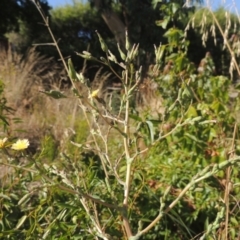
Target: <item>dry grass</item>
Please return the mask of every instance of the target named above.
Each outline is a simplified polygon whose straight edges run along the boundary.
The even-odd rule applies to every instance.
[[[25,55],[21,55],[15,52],[3,50],[0,51],[0,79],[5,83],[5,90],[4,92],[9,106],[16,110],[10,120],[10,126],[8,134],[11,136],[26,137],[30,139],[31,145],[34,151],[39,147],[41,139],[46,135],[50,135],[60,143],[65,137],[69,137],[67,129],[74,127],[77,116],[78,110],[77,100],[72,95],[70,89],[65,89],[64,94],[71,97],[64,99],[55,100],[38,91],[41,89],[58,89],[60,88],[62,73],[58,64],[54,63],[53,59],[42,56],[32,47]],[[21,119],[21,122],[15,123],[16,118]]]

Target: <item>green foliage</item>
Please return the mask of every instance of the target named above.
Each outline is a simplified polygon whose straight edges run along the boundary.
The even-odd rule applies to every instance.
[[[239,152],[239,123],[236,118],[239,105],[239,97],[230,100],[228,89],[231,81],[222,75],[214,75],[214,64],[210,57],[206,55],[204,71],[198,73],[188,57],[189,42],[185,41],[183,31],[175,27],[166,30],[164,35],[167,43],[155,48],[156,62],[145,77],[137,63],[137,57],[139,53],[139,45],[126,44],[125,50],[118,47],[118,55],[114,54],[104,37],[99,35],[100,44],[105,56],[100,58],[86,51],[76,54],[86,59],[108,67],[119,81],[122,89],[118,93],[119,107],[114,109],[104,96],[110,93],[100,83],[96,89],[82,74],[76,72],[70,60],[67,69],[73,85],[72,92],[82,110],[83,119],[79,120],[74,127],[76,133],[68,139],[72,142],[53,154],[54,139],[49,137],[44,140],[42,151],[33,156],[3,154],[3,164],[14,169],[7,182],[1,181],[0,218],[1,228],[0,237],[11,239],[95,239],[167,239],[220,238],[228,228],[228,239],[236,239],[240,220],[238,201],[240,199],[238,166],[240,161]],[[150,95],[153,85],[156,92],[154,98],[162,98],[163,113],[157,115],[150,111],[146,112],[137,105],[135,97],[146,92]],[[46,95],[57,100],[62,96],[60,92],[49,91]],[[147,105],[152,106],[156,99],[148,98]],[[115,65],[121,68],[121,75],[115,71]],[[149,86],[145,82],[141,83],[144,78],[148,80]],[[50,157],[51,163],[45,160]],[[228,191],[227,186],[232,186]],[[82,89],[86,92],[84,96]]]
[[[89,4],[85,3],[77,2],[72,6],[68,5],[64,7],[60,8],[53,9],[51,12],[51,26],[55,36],[58,39],[62,39],[59,41],[59,45],[64,56],[68,56],[70,54],[75,66],[79,69],[84,62],[73,53],[76,51],[81,51],[85,50],[89,48],[96,53],[96,55],[100,54],[100,48],[98,44],[98,40],[94,30],[98,30],[102,34],[104,38],[111,40],[111,35],[110,31],[106,28],[103,20],[99,14],[94,10],[90,8]],[[82,39],[78,37],[79,31],[87,31],[91,35],[91,39]]]
[[[184,72],[189,64],[189,61],[183,53],[179,52],[168,57],[174,63],[171,69],[167,75],[160,75],[155,79],[159,84],[159,89],[160,93],[163,97],[167,111],[158,124],[159,134],[156,134],[157,139],[162,139],[153,146],[145,162],[145,169],[149,169],[146,175],[149,182],[153,189],[163,189],[160,187],[170,185],[174,186],[173,195],[183,188],[190,178],[196,174],[204,167],[214,163],[220,163],[226,159],[227,152],[231,145],[232,137],[236,120],[229,105],[228,89],[230,84],[230,80],[222,76],[212,77],[207,70],[203,75],[196,75],[193,71]],[[186,232],[186,225],[188,234],[183,237],[185,239],[193,238],[197,233],[196,231],[204,231],[205,221],[213,221],[216,211],[216,204],[219,205],[218,211],[221,211],[222,206],[220,202],[221,194],[219,194],[220,182],[224,177],[222,172],[201,184],[186,195],[177,207],[177,212],[169,212],[170,219],[175,218],[175,223],[180,222],[176,226],[178,230],[172,228],[170,236],[174,239],[174,231]],[[181,48],[181,42],[177,35],[172,42],[174,48]],[[237,175],[233,174],[232,178],[237,179]],[[197,119],[192,124],[190,119]],[[179,234],[177,234],[175,239],[179,239]],[[207,64],[211,68],[211,61]],[[204,213],[208,213],[207,216],[203,217]],[[184,121],[191,123],[185,125]],[[237,194],[238,198],[240,194],[238,190]],[[167,133],[173,131],[172,135]]]
[[[184,14],[184,11],[180,8],[180,4],[175,2],[170,2],[168,3],[162,4],[160,8],[161,12],[165,19],[156,21],[156,25],[159,26],[161,26],[165,30],[171,21],[176,27],[176,23],[181,20],[185,17],[187,17],[187,12],[186,10]]]
[[[19,7],[17,3],[17,1],[13,0],[7,1],[9,0],[2,0],[1,3],[1,8],[0,13],[1,17],[0,30],[1,34],[3,34],[12,29],[16,28],[19,14],[20,15],[19,11]],[[14,12],[14,14],[11,13]]]
[[[0,27],[0,31],[2,34],[6,34],[10,41],[15,47],[19,51],[25,52],[28,47],[34,43],[44,42],[45,40],[44,36],[47,32],[45,26],[42,24],[40,24],[42,21],[41,17],[32,1],[28,0],[14,0],[6,1],[1,1],[2,6],[0,11],[2,20]],[[40,0],[38,2],[42,9],[44,14],[49,17],[49,12],[50,8],[46,0]]]
[[[42,140],[41,149],[44,149],[44,152],[45,158],[49,161],[47,162],[52,161],[55,159],[56,159],[58,151],[57,146],[58,148],[56,139],[52,138],[54,137],[50,135],[48,137],[47,135],[43,137],[45,138],[43,139]]]

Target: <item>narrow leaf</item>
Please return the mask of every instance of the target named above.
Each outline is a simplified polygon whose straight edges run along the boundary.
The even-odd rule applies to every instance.
[[[16,229],[19,229],[23,224],[27,218],[27,215],[23,215],[25,216],[22,216],[19,220],[17,224]]]
[[[66,98],[68,97],[66,96],[61,92],[56,90],[44,91],[41,90],[39,91],[55,99]]]

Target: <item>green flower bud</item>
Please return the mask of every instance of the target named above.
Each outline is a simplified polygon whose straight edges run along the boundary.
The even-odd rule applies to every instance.
[[[126,29],[126,38],[125,47],[128,52],[130,48],[130,42],[128,37],[128,33]]]
[[[108,52],[108,48],[105,42],[99,33],[96,31],[97,34],[101,45],[102,50],[107,53]]]
[[[70,79],[74,81],[75,80],[77,79],[76,72],[73,66],[73,64],[70,58],[68,60],[68,74]]]
[[[118,46],[118,50],[123,61],[124,60],[125,61],[126,60],[126,56],[122,51],[119,45],[119,43],[116,45]]]

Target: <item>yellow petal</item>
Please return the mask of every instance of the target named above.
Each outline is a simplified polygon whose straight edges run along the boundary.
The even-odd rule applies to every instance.
[[[90,98],[96,98],[98,95],[99,89],[98,89],[94,91],[93,91],[89,97]]]
[[[23,140],[19,139],[16,143],[12,144],[12,147],[11,148],[18,151],[19,150],[23,150],[27,148],[28,148],[29,144],[29,140],[27,139],[21,139]]]
[[[3,138],[5,139],[0,139],[0,148],[4,148],[5,146],[5,144],[7,140],[7,138]]]

